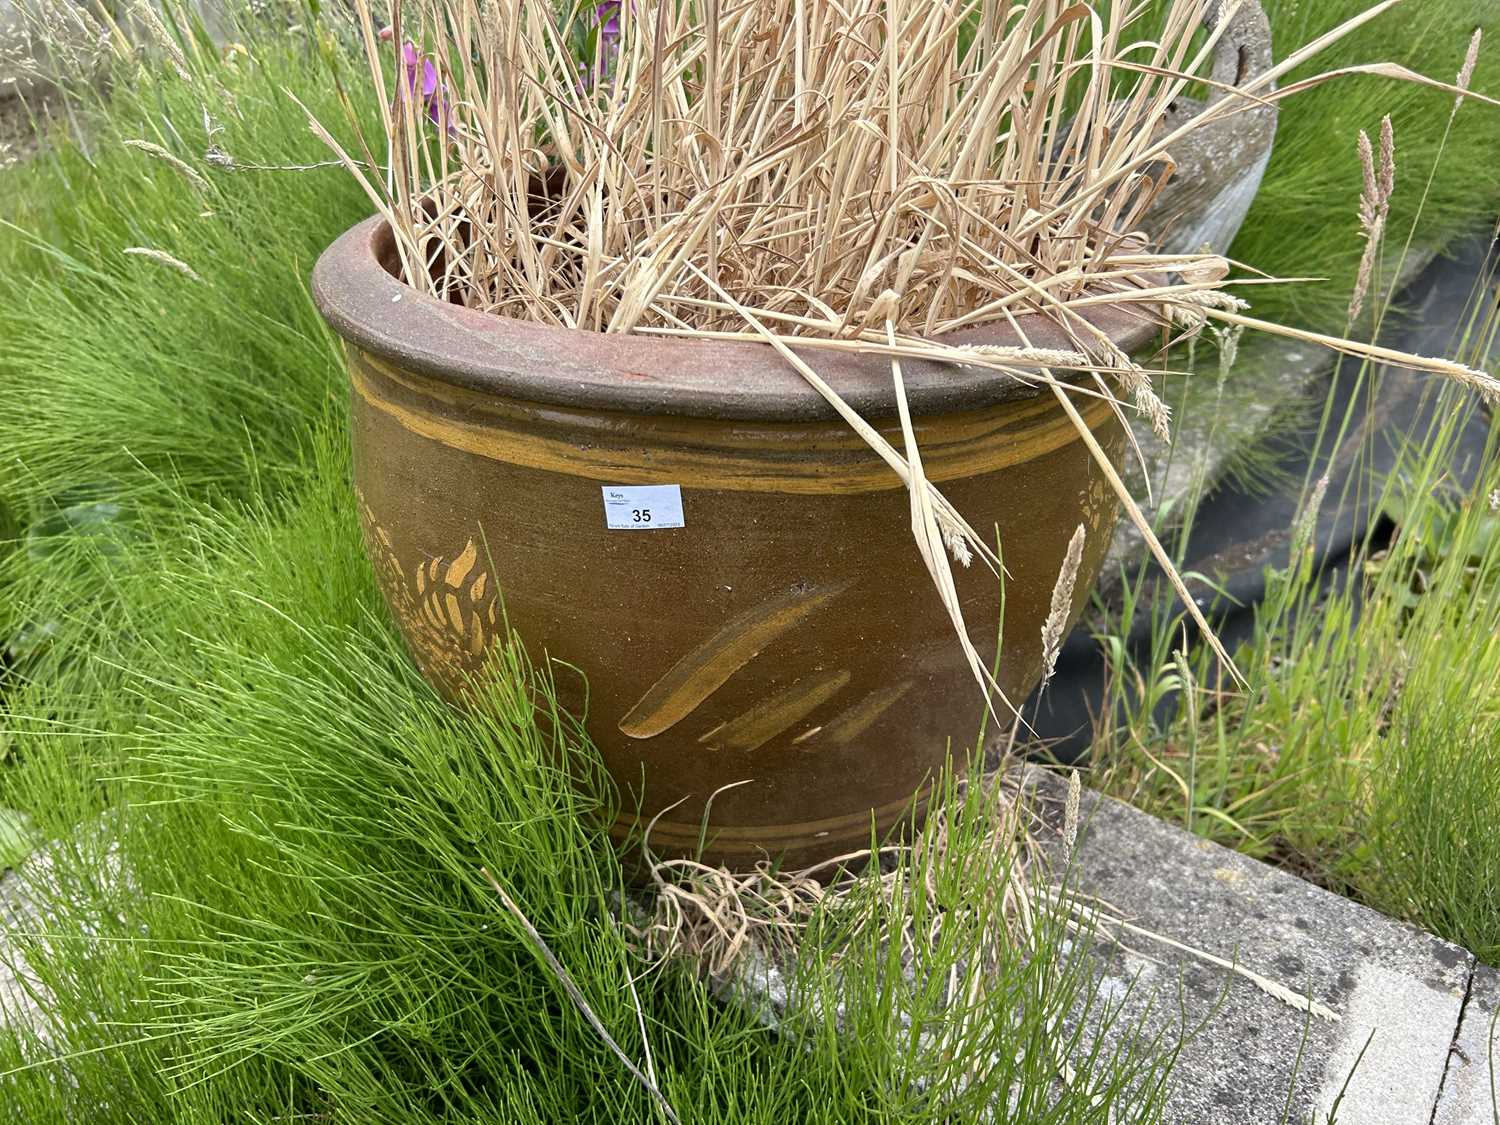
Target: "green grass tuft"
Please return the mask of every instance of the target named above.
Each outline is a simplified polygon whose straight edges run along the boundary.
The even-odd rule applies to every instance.
[[[0,1036],[0,1078],[31,1121],[59,1120],[88,1106],[94,1120],[223,1120],[335,1111],[354,1120],[651,1121],[650,1101],[574,1009],[479,872],[490,870],[543,934],[615,1038],[642,1059],[641,1018],[664,1092],[685,1120],[880,1122],[934,1119],[976,1120],[1009,1097],[1020,1121],[1153,1121],[1159,1111],[1164,1065],[1142,1045],[1059,1030],[1095,1003],[1083,943],[1066,946],[1060,920],[1043,913],[1036,938],[1009,945],[983,971],[989,992],[958,1021],[942,1016],[950,971],[961,971],[980,936],[1003,924],[985,888],[1004,875],[990,858],[975,878],[986,823],[974,798],[949,802],[947,858],[913,871],[905,893],[884,905],[884,925],[933,927],[914,981],[880,944],[852,948],[838,968],[809,956],[797,987],[814,999],[789,1035],[762,1027],[751,1010],[714,1003],[702,981],[679,966],[650,970],[616,921],[623,873],[604,832],[604,786],[578,788],[566,774],[598,777],[596,763],[569,720],[547,708],[548,682],[512,646],[493,669],[485,709],[463,715],[440,703],[412,669],[383,619],[347,500],[341,432],[332,429],[315,480],[277,519],[252,509],[235,518],[200,506],[187,536],[104,557],[126,591],[156,584],[156,618],[120,643],[118,679],[94,704],[138,716],[130,738],[103,738],[87,762],[55,736],[27,740],[10,775],[11,798],[40,812],[67,845],[55,862],[68,893],[29,955],[54,1004],[71,1083],[60,1084],[55,1064],[15,1069],[46,1054],[40,1044]],[[115,797],[76,834],[77,788],[95,770],[110,778]],[[1074,1093],[1060,1091],[1051,1078],[1058,1052],[1091,1062]],[[830,916],[812,949],[837,948],[853,920]],[[946,1050],[920,1050],[914,1034],[939,1027]],[[27,700],[35,715],[49,710],[41,689]]]
[[[255,172],[249,165],[305,165],[328,159],[286,88],[326,119],[339,119],[337,77],[350,61],[338,37],[313,22],[314,35],[244,34],[248,55],[194,54],[192,82],[153,65],[117,74],[108,99],[75,105],[86,139],[57,137],[39,160],[5,173],[0,367],[10,392],[0,406],[0,492],[9,511],[0,566],[0,633],[6,648],[0,808],[28,812],[57,887],[26,952],[51,1019],[44,1041],[20,1030],[0,1035],[0,1101],[26,1122],[357,1120],[652,1121],[653,1103],[588,1026],[479,872],[487,867],[527,913],[625,1051],[643,1061],[648,1043],[662,1091],[686,1121],[981,1121],[988,1105],[1024,1122],[1152,1121],[1158,1117],[1173,1045],[1073,1032],[1097,1001],[1084,954],[1044,911],[1035,938],[1002,949],[981,1000],[961,1021],[945,1017],[939,985],[1000,922],[983,886],[997,876],[975,795],[948,803],[946,857],[912,871],[895,899],[872,903],[888,930],[915,922],[935,927],[915,983],[885,947],[848,941],[840,972],[817,954],[853,932],[852,916],[821,918],[797,987],[814,999],[790,1034],[776,1034],[679,966],[651,969],[616,922],[623,872],[599,825],[608,789],[573,786],[564,771],[598,779],[597,763],[572,724],[550,708],[546,673],[512,647],[493,670],[486,712],[462,715],[439,702],[410,666],[384,613],[361,549],[349,491],[340,360],[304,289],[316,253],[369,208],[339,168]],[[1490,798],[1485,747],[1476,745],[1463,794],[1414,784],[1387,795],[1357,784],[1357,770],[1320,774],[1317,798],[1396,812],[1451,802],[1450,833],[1413,837],[1409,818],[1372,816],[1356,825],[1383,842],[1384,862],[1335,872],[1369,896],[1481,944],[1489,916],[1436,917]],[[1312,741],[1273,778],[1224,776],[1202,805],[1242,819],[1260,839],[1348,840],[1356,821],[1281,819],[1233,801],[1302,784],[1324,765]],[[1308,250],[1305,228],[1266,215],[1319,215],[1317,254],[1331,246],[1330,200],[1353,211],[1354,190],[1293,197],[1289,166],[1275,172],[1243,238]],[[1327,114],[1285,118],[1282,139],[1342,185],[1344,159],[1327,155]],[[1309,672],[1305,683],[1268,690],[1286,720],[1330,685]],[[1384,751],[1418,754],[1463,731],[1430,730],[1402,712],[1413,737]],[[1404,633],[1434,648],[1453,632],[1433,607]],[[1353,625],[1332,614],[1325,662],[1350,656]],[[1461,184],[1447,215],[1475,209],[1486,186]],[[1081,1078],[1071,1091],[1055,1081],[1055,1055],[1070,1054]],[[192,167],[198,182],[129,140],[156,143]],[[152,248],[186,264],[202,281],[125,248]],[[1458,653],[1431,673],[1434,686],[1463,668]],[[204,158],[211,144],[235,159],[234,171]],[[1448,51],[1446,23],[1420,42]],[[1456,27],[1459,5],[1431,2]]]
[[[368,212],[368,202],[338,167],[301,171],[254,171],[243,165],[299,165],[328,159],[286,89],[331,112],[337,107],[328,67],[320,54],[294,41],[267,40],[249,57],[223,69],[234,95],[204,102],[212,92],[149,65],[117,79],[108,103],[79,106],[86,143],[59,140],[34,160],[5,172],[8,206],[0,230],[0,268],[7,280],[7,300],[0,309],[1,367],[8,391],[0,408],[6,457],[0,465],[0,492],[20,515],[34,517],[80,488],[117,497],[180,487],[197,496],[244,497],[286,487],[306,475],[306,437],[343,393],[338,352],[307,295],[304,279],[330,239]],[[127,142],[156,144],[193,168],[201,188],[166,161]],[[189,266],[201,282],[149,257],[124,253],[129,247],[159,251]],[[204,159],[212,145],[241,163],[232,171]]]
[[[0,407],[1,484],[20,534],[0,563],[7,644],[0,806],[29,812],[55,891],[23,948],[48,1020],[41,1034],[0,1032],[0,1100],[24,1121],[284,1121],[660,1121],[647,1094],[581,1016],[479,871],[487,868],[525,911],[625,1052],[644,1063],[648,1046],[660,1088],[684,1120],[879,1122],[994,1119],[1068,1123],[1157,1120],[1172,1046],[1075,1032],[1098,1006],[1083,939],[1065,943],[1060,921],[1043,911],[1034,937],[1002,947],[962,1020],[945,1011],[945,983],[1003,921],[972,864],[992,854],[975,797],[948,803],[946,856],[910,872],[901,895],[863,904],[891,929],[918,919],[935,935],[913,982],[885,946],[855,941],[852,915],[821,917],[817,933],[845,950],[839,970],[809,950],[795,986],[812,1001],[787,1034],[766,1027],[748,1007],[722,1004],[687,966],[648,966],[618,922],[624,871],[602,828],[611,796],[577,727],[551,706],[547,674],[511,646],[491,670],[485,710],[461,713],[443,704],[413,669],[384,613],[362,550],[350,492],[341,365],[304,289],[315,254],[366,210],[341,171],[251,172],[245,164],[304,164],[326,159],[284,87],[333,117],[339,39],[245,35],[250,54],[222,64],[194,56],[195,81],[148,70],[117,82],[107,103],[80,103],[88,142],[59,137],[42,160],[12,172],[0,272],[20,301],[2,315],[9,403]],[[165,160],[124,142],[161,144],[208,182],[207,192]],[[153,247],[186,264],[202,282],[124,248]],[[1055,1080],[1059,1054],[1072,1056],[1081,1076],[1071,1090]],[[236,158],[234,172],[202,159],[210,143]]]
[[[1376,137],[1382,116],[1391,115],[1397,143],[1397,183],[1387,230],[1414,231],[1415,245],[1441,247],[1460,234],[1488,224],[1500,205],[1500,185],[1491,170],[1500,164],[1500,126],[1493,108],[1471,103],[1460,110],[1446,148],[1441,148],[1453,97],[1388,79],[1346,77],[1283,101],[1277,139],[1259,194],[1230,253],[1250,266],[1273,276],[1327,278],[1322,284],[1261,288],[1250,294],[1256,315],[1334,332],[1342,329],[1363,246],[1357,219],[1362,178],[1355,145],[1359,129]],[[1312,62],[1287,75],[1283,84],[1342,66],[1392,60],[1440,81],[1454,83],[1475,28],[1483,26],[1488,37],[1471,88],[1495,96],[1500,89],[1500,20],[1470,0],[1418,0],[1387,11]],[[1270,20],[1277,59],[1371,6],[1366,0],[1261,0]],[[1383,259],[1383,277],[1393,278],[1403,246],[1392,238]],[[1427,186],[1441,150],[1443,170]]]
[[[1276,862],[1466,946],[1488,960],[1500,957],[1500,899],[1488,893],[1487,873],[1500,866],[1500,837],[1492,829],[1500,713],[1493,688],[1500,678],[1500,431],[1493,425],[1474,485],[1459,492],[1452,483],[1459,431],[1474,418],[1475,405],[1446,390],[1423,442],[1409,450],[1400,471],[1380,480],[1357,477],[1350,495],[1324,497],[1324,514],[1359,500],[1376,504],[1398,522],[1398,536],[1387,550],[1358,549],[1350,574],[1326,591],[1313,571],[1305,538],[1286,569],[1272,576],[1250,640],[1235,657],[1250,686],[1240,693],[1220,690],[1203,650],[1180,651],[1180,622],[1133,587],[1112,633],[1122,633],[1136,614],[1152,614],[1154,643],[1142,658],[1129,659],[1119,641],[1110,641],[1113,715],[1099,731],[1097,785],[1209,838]],[[1495,328],[1480,321],[1468,348],[1482,353]]]

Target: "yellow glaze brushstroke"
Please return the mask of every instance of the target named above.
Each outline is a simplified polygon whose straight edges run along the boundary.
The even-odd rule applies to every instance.
[[[450,565],[446,573],[446,582],[451,586],[457,587],[461,586],[472,570],[478,558],[476,543],[471,538],[464,550]]]
[[[821,590],[790,592],[764,602],[731,620],[702,643],[679,659],[644,695],[619,722],[619,728],[626,736],[639,739],[654,737],[681,721],[772,641],[847,588],[847,583]]]
[[[819,742],[825,741],[834,745],[847,745],[869,728],[880,716],[903,697],[914,685],[915,681],[909,679],[871,692],[854,705],[824,725]]]
[[[912,796],[872,808],[862,809],[836,817],[787,824],[745,825],[720,828],[710,821],[708,836],[712,847],[717,851],[750,852],[757,841],[774,841],[774,849],[793,848],[831,840],[850,839],[859,847],[867,843],[872,822],[883,830],[912,809],[914,802]],[[663,819],[654,822],[651,840],[664,846],[696,845],[702,831],[701,821],[674,822]],[[609,831],[617,838],[625,838],[651,817],[642,815],[639,821],[634,813],[620,813]],[[925,791],[918,795],[915,804],[918,810],[924,809],[930,794]]]
[[[701,737],[699,743],[709,743],[714,750],[753,751],[810,714],[818,707],[838,694],[849,682],[851,675],[848,670],[838,670],[824,675],[803,677],[779,693],[759,703]]]
[[[351,366],[351,382],[361,399],[411,433],[456,450],[498,462],[596,480],[627,480],[638,484],[694,482],[698,488],[802,495],[843,494],[892,490],[904,487],[894,472],[874,455],[832,448],[829,458],[778,455],[776,448],[696,448],[667,441],[643,457],[641,447],[588,446],[494,423],[479,426],[406,406],[385,397],[359,366]],[[992,422],[983,433],[950,442],[941,439],[924,457],[925,476],[938,482],[982,475],[1039,458],[1079,440],[1069,420],[1058,410],[1054,416],[1038,411],[1031,425],[1003,426]],[[1109,404],[1091,399],[1079,409],[1087,424],[1097,429],[1110,419]]]

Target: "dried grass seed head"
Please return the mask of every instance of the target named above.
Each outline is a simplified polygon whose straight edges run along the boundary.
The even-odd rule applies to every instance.
[[[780,341],[795,336],[862,348],[922,345],[957,366],[974,358],[942,340],[952,331],[1040,317],[1088,361],[1084,371],[1113,378],[1166,437],[1169,415],[1139,366],[1115,355],[1082,313],[1088,303],[1122,306],[1193,336],[1213,320],[1268,330],[1459,380],[1490,396],[1495,381],[1469,368],[1248,319],[1211,254],[1189,281],[1181,257],[1155,254],[1142,222],[1173,163],[1169,148],[1192,131],[1342,74],[1363,71],[1460,91],[1386,63],[1347,67],[1275,90],[1272,83],[1397,0],[1353,17],[1164,136],[1166,109],[1205,70],[1212,51],[1193,46],[1209,0],[1168,0],[1165,6],[977,0],[850,0],[838,5],[789,0],[749,0],[734,6],[642,0],[616,6],[574,5],[562,18],[547,0],[392,0],[388,20],[354,0],[380,102],[382,136],[346,147],[315,123],[391,225],[405,278],[437,297],[482,311],[597,332],[681,331],[711,336],[753,331],[837,407],[846,404]],[[998,693],[968,642],[942,550],[989,552],[921,473],[918,458],[841,411],[913,491],[914,529],[977,680]],[[1045,367],[1031,376],[1052,391],[1177,588],[1182,582],[1056,378]],[[1369,228],[1394,189],[1394,135],[1386,121],[1378,154],[1364,142]],[[579,32],[593,54],[578,58]]]
[[[568,24],[539,0],[408,0],[394,4],[390,21],[452,106],[447,134],[401,95],[403,62],[376,44],[370,53],[388,102],[388,147],[392,176],[363,169],[397,231],[407,263],[442,262],[432,287],[475,308],[607,332],[686,324],[701,330],[741,326],[743,320],[695,274],[700,269],[739,302],[763,314],[801,317],[788,333],[846,336],[890,318],[899,331],[929,336],[1033,311],[1075,330],[1062,308],[1088,290],[1128,299],[1149,270],[1134,232],[1149,201],[1155,125],[1187,78],[1173,75],[1202,3],[1179,3],[1173,38],[1156,45],[1130,12],[1101,13],[1102,37],[1087,30],[1087,10],[956,0],[920,4],[859,0],[840,6],[782,0],[709,7],[644,0],[612,10],[613,34],[598,36],[593,6],[579,6]],[[1092,146],[1062,109],[1068,103],[1109,105],[1108,146]],[[1164,72],[1139,77],[1139,97],[1120,101],[1112,61],[1129,50]],[[581,75],[568,44],[578,38],[577,20],[596,33],[600,57]],[[993,36],[971,36],[981,22]]]

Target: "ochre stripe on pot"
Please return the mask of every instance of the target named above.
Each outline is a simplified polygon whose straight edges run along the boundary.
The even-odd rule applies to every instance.
[[[348,351],[349,362],[384,387],[382,396],[428,412],[471,419],[485,418],[513,429],[520,421],[555,428],[560,421],[569,431],[601,427],[600,418],[612,426],[629,417],[636,427],[673,446],[764,451],[785,449],[789,435],[814,439],[818,451],[849,450],[872,456],[863,439],[839,419],[793,421],[764,419],[725,422],[710,415],[653,411],[639,413],[596,406],[582,399],[574,406],[559,406],[468,388],[414,372],[377,355],[351,346]],[[1058,409],[1049,394],[1038,393],[1011,397],[989,407],[943,410],[939,437],[946,441],[975,439],[994,434],[998,426],[1020,433],[1040,418],[1056,416]],[[881,428],[890,438],[903,436],[892,417]],[[931,422],[930,414],[917,412],[914,419],[919,431]],[[984,378],[968,373],[954,378]],[[1084,400],[1095,401],[1098,395],[1084,395]]]
[[[833,698],[850,682],[851,674],[846,668],[801,678],[787,688],[706,732],[697,740],[712,750],[753,751],[774,738]]]
[[[713,825],[711,817],[707,836],[716,852],[752,853],[757,851],[756,841],[775,839],[778,847],[787,849],[806,846],[822,841],[844,839],[866,840],[872,823],[883,828],[891,824],[911,810],[914,803],[912,796],[872,808],[862,809],[836,817],[786,824],[773,824],[720,828]],[[650,826],[650,843],[673,849],[693,846],[704,833],[700,822],[675,822],[659,820]],[[628,836],[632,830],[650,823],[650,818],[623,813],[616,817],[610,833],[618,839]],[[926,796],[923,792],[915,802],[917,808],[925,808]]]
[[[772,641],[847,588],[848,582],[827,589],[793,590],[762,603],[732,619],[701,644],[680,657],[619,722],[619,729],[630,738],[643,739],[658,735],[687,716]]]
[[[816,751],[820,744],[847,745],[860,735],[910,691],[916,680],[906,679],[893,684],[876,689],[815,731],[809,732],[795,740],[808,752]]]
[[[641,484],[693,482],[697,488],[792,494],[839,494],[903,489],[894,471],[839,423],[736,423],[628,415],[581,415],[520,403],[496,405],[455,388],[416,378],[351,348],[351,382],[359,398],[412,433],[451,448],[504,463],[595,480]],[[918,421],[925,476],[938,482],[982,475],[1039,458],[1078,440],[1072,424],[1049,397],[1003,403],[987,410]],[[1080,412],[1091,429],[1099,429],[1113,418],[1109,403],[1093,397],[1080,403]],[[580,443],[577,430],[592,416],[599,440]],[[569,422],[568,438],[547,432],[561,414]]]

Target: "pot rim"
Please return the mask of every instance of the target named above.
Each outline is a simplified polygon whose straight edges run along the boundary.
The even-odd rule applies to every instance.
[[[385,220],[377,214],[351,227],[324,251],[313,270],[310,289],[317,308],[338,335],[354,347],[406,370],[467,390],[547,405],[642,414],[753,421],[799,421],[837,419],[836,411],[798,373],[761,343],[604,333],[534,323],[443,302],[402,283],[384,263],[394,259],[394,239]],[[1037,395],[1040,389],[996,372],[928,361],[902,361],[909,408],[918,416],[978,409]],[[803,357],[857,412],[868,418],[891,418],[897,413],[889,362],[881,357],[807,349]],[[1160,326],[1137,308],[1101,304],[1082,313],[1126,352],[1140,348]],[[1032,312],[1018,317],[1035,347],[1071,348],[1060,328]],[[950,334],[949,342],[1014,346],[1020,339],[1008,326],[997,324]]]

